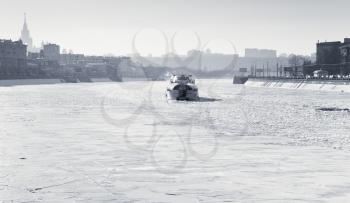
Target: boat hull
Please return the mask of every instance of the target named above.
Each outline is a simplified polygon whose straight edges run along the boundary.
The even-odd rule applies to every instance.
[[[198,91],[188,90],[181,91],[179,90],[167,90],[166,95],[167,99],[169,100],[186,101],[195,101],[199,99]]]
[[[248,77],[242,76],[237,76],[235,75],[233,79],[233,84],[244,84],[248,81]]]

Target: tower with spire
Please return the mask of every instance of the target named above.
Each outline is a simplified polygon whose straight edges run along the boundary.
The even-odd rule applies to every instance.
[[[33,49],[33,41],[30,35],[30,34],[27,23],[26,14],[25,12],[24,17],[24,22],[23,27],[21,33],[21,39],[23,43],[27,45],[27,49],[28,51],[32,51]]]

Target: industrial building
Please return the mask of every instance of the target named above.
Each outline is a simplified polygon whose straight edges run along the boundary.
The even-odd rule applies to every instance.
[[[350,75],[350,38],[345,38],[343,43],[339,41],[331,42],[327,42],[317,43],[317,58],[315,66],[305,67],[305,72],[309,74],[311,71],[320,70],[328,71],[330,75]]]
[[[339,41],[327,42],[318,42],[316,46],[317,51],[316,56],[316,63],[308,65],[304,64],[303,66],[285,67],[284,70],[284,75],[297,76],[313,76],[315,71],[327,72],[331,78],[337,78],[348,77],[350,74],[350,38],[345,38],[343,42]]]
[[[350,38],[346,38],[345,37],[344,42],[337,41],[333,42],[327,42],[317,43],[317,64],[319,65],[334,64],[349,63],[350,61],[350,54],[349,50],[350,44]]]

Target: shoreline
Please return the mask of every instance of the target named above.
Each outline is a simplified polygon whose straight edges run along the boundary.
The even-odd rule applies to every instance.
[[[19,86],[38,85],[45,85],[62,84],[66,84],[85,83],[92,83],[107,82],[111,82],[118,83],[118,81],[114,81],[111,79],[106,77],[104,78],[91,78],[90,82],[81,81],[73,82],[68,82],[63,79],[51,78],[53,79],[12,79],[0,80],[0,87],[6,87]],[[125,77],[122,82],[142,81],[151,81],[144,78],[131,78]]]
[[[247,82],[246,81],[245,86],[250,87],[276,88],[283,89],[294,89],[309,90],[318,91],[350,93],[350,80],[330,80],[308,79],[289,79],[285,78],[281,79],[277,78],[249,78]]]

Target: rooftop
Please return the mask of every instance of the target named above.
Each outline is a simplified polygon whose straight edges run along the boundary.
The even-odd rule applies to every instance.
[[[21,40],[15,41],[3,39],[0,39],[0,43],[5,44],[13,44],[20,45],[24,45],[22,41]]]

